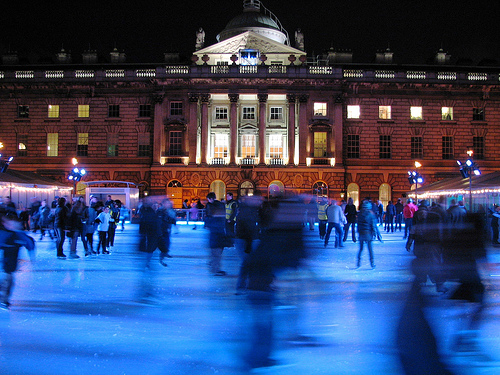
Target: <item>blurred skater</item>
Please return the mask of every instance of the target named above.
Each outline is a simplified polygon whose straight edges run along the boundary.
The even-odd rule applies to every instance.
[[[13,273],[16,271],[18,263],[19,249],[24,246],[29,252],[31,261],[35,261],[35,242],[30,236],[26,235],[19,220],[16,215],[6,215],[1,217],[2,225],[0,232],[0,248],[3,253],[3,266],[0,281],[0,308],[8,309],[10,305],[10,298],[14,284]]]
[[[209,246],[210,250],[209,263],[210,272],[215,276],[225,276],[226,272],[221,269],[221,261],[223,249],[226,245],[226,236],[225,231],[226,219],[226,212],[224,204],[216,199],[216,194],[213,192],[209,192],[206,197],[208,202],[206,208],[206,225],[209,230]]]

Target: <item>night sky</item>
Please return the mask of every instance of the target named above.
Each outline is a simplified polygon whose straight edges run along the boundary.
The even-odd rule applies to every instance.
[[[277,16],[292,38],[298,27],[304,32],[307,55],[317,55],[333,47],[337,49],[351,49],[354,54],[354,62],[371,62],[376,52],[389,46],[393,52],[397,63],[425,63],[441,47],[452,56],[452,62],[469,59],[475,65],[485,59],[500,61],[500,34],[499,29],[500,1],[476,1],[464,6],[460,1],[437,0],[431,1],[371,1],[351,0],[347,1],[321,0],[297,2],[286,2],[282,0],[266,0],[262,3]],[[146,2],[108,1],[66,2],[21,2],[3,9],[0,21],[0,48],[2,52],[10,49],[18,52],[23,61],[48,61],[62,46],[73,54],[73,60],[77,61],[82,52],[90,48],[97,50],[100,55],[107,55],[115,46],[126,53],[128,62],[162,62],[164,52],[175,51],[188,56],[194,51],[196,29],[203,27],[206,33],[206,46],[216,42],[215,37],[233,17],[241,13],[243,0],[191,1],[177,2],[153,0]]]

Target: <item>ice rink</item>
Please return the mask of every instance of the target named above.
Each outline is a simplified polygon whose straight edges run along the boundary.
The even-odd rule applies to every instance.
[[[171,257],[167,267],[160,266],[156,252],[150,271],[145,274],[141,267],[142,257],[137,253],[138,225],[128,224],[123,232],[118,229],[114,247],[109,255],[84,257],[82,243],[78,244],[79,259],[57,260],[54,242],[46,237],[37,243],[37,261],[32,265],[24,249],[19,270],[15,275],[15,284],[10,311],[0,311],[0,375],[34,374],[38,375],[191,374],[246,374],[242,361],[253,333],[251,329],[252,312],[246,296],[234,294],[240,260],[234,248],[225,248],[222,265],[228,276],[216,277],[209,274],[207,263],[207,229],[178,225],[172,237]],[[354,269],[358,244],[348,240],[344,248],[324,247],[316,227],[314,231],[304,230],[310,255],[301,268],[276,274],[276,298],[271,313],[273,324],[273,358],[277,360],[277,366],[255,370],[251,373],[282,374],[401,374],[402,370],[395,344],[395,331],[413,275],[408,268],[413,257],[405,250],[402,232],[384,235],[384,243],[374,242],[376,269],[371,270],[366,252],[360,269]],[[480,353],[464,353],[451,350],[452,339],[469,310],[468,305],[437,294],[431,284],[425,287],[430,303],[426,313],[435,333],[442,359],[455,374],[500,374],[500,284],[500,248],[490,247],[487,260],[479,266],[486,289],[486,308],[480,331]],[[139,285],[152,285],[155,295],[146,301],[138,299]],[[69,255],[69,241],[64,250]],[[454,283],[446,284],[453,291]]]

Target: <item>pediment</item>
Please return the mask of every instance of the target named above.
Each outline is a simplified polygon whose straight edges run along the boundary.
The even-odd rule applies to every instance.
[[[261,54],[293,54],[298,56],[304,54],[304,52],[289,46],[280,43],[251,31],[247,31],[243,33],[210,46],[206,47],[195,52],[196,55],[213,54],[238,54],[241,49],[254,49],[259,50]]]

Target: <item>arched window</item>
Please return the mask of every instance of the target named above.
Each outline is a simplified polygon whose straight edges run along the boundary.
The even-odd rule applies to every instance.
[[[283,183],[281,181],[275,180],[276,181],[272,181],[269,185],[268,190],[269,197],[275,197],[273,198],[279,197],[283,197],[285,192]]]
[[[224,200],[226,197],[226,186],[224,182],[220,180],[214,180],[210,185],[210,192],[214,192],[216,195],[217,200]]]
[[[359,190],[359,186],[355,183],[350,183],[347,188],[347,198],[352,198],[353,200],[354,205],[357,207],[359,207],[359,194],[360,194]]]
[[[325,183],[321,181],[317,181],[319,182],[314,183],[312,190],[314,190],[312,192],[313,196],[320,197],[328,197],[328,185]]]
[[[384,207],[385,208],[390,200],[391,200],[391,188],[389,184],[385,183],[384,183],[380,185],[379,190],[379,199],[382,203]]]
[[[172,200],[173,204],[175,208],[181,208],[182,206],[182,197],[183,191],[181,182],[177,180],[171,180],[167,185],[167,197]]]
[[[240,186],[239,195],[240,197],[245,196],[253,196],[254,192],[254,184],[250,181],[243,181]]]

